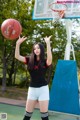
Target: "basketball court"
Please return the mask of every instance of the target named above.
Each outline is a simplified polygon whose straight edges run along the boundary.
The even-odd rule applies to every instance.
[[[5,113],[7,114],[7,119],[8,120],[22,120],[25,110],[25,107],[13,105],[0,103],[0,114]],[[77,116],[75,116],[64,114],[58,113],[54,113],[51,115],[49,115],[49,120],[80,120]],[[35,109],[33,114],[31,120],[41,120],[41,118],[40,114],[39,109]],[[6,119],[0,119],[2,120],[6,120]]]

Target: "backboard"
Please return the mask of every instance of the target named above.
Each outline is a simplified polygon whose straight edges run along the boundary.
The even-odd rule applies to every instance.
[[[55,3],[59,3],[59,8],[62,3],[63,7],[65,5],[67,8],[65,12],[64,20],[65,19],[71,19],[80,18],[80,0],[35,0],[35,2],[33,14],[33,20],[37,20],[46,19],[47,20],[48,19],[52,19],[56,18],[56,12],[51,10],[50,8],[50,4]],[[53,5],[52,7],[54,7]],[[62,9],[61,7],[60,9]]]

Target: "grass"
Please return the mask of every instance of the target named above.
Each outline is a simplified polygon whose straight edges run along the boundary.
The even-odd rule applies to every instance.
[[[7,90],[3,93],[1,90],[1,85],[0,87],[0,97],[10,98],[13,99],[22,100],[26,100],[27,94],[27,88],[20,88],[13,86],[15,87],[7,87]]]

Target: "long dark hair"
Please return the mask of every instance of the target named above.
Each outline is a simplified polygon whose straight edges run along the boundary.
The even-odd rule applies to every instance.
[[[42,61],[44,61],[45,57],[45,52],[43,44],[39,43],[35,43],[33,46],[31,54],[29,58],[28,69],[28,70],[32,70],[34,66],[34,62],[37,61],[37,58],[34,52],[34,48],[36,44],[37,45],[38,44],[40,48],[40,58],[39,62],[40,60],[39,64],[41,65]]]

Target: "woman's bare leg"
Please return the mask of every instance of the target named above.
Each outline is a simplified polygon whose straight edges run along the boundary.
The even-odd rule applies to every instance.
[[[29,112],[33,112],[35,106],[37,102],[37,100],[31,100],[29,98],[26,102],[26,111]]]
[[[39,104],[41,115],[42,120],[49,120],[48,115],[48,105],[49,101],[47,100],[43,101],[39,101]]]
[[[32,100],[28,99],[26,102],[26,112],[24,117],[23,120],[30,120],[31,117],[35,106],[37,102],[36,100]]]

